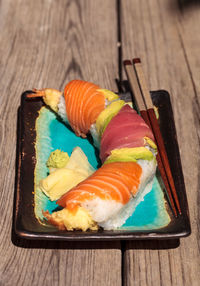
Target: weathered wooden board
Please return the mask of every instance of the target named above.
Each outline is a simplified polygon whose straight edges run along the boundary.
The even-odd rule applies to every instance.
[[[200,98],[199,93],[200,89],[199,78],[200,71],[199,58],[200,35],[198,31],[200,23],[200,6],[198,1],[186,1],[138,0],[132,1],[126,0],[122,2],[122,47],[124,60],[126,58],[140,57],[143,63],[145,73],[148,80],[151,90],[164,89],[170,91],[178,138],[187,193],[190,210],[192,229],[192,234],[189,238],[182,239],[176,247],[166,242],[131,242],[127,243],[124,257],[125,262],[124,273],[125,285],[198,285],[200,275],[199,270],[199,213],[198,209],[199,195],[199,132],[200,128],[199,121],[199,104]]]
[[[114,0],[108,1],[86,1],[44,0],[17,1],[7,0],[0,3],[0,101],[0,112],[1,116],[0,125],[1,166],[0,179],[1,188],[0,199],[1,204],[0,209],[1,224],[0,241],[1,256],[0,263],[0,285],[7,285],[121,285],[121,255],[120,242],[108,243],[64,243],[23,241],[13,236],[11,241],[12,216],[15,170],[15,160],[17,113],[17,109],[20,103],[20,96],[23,91],[28,89],[49,87],[62,89],[69,80],[79,78],[95,82],[103,87],[116,89],[115,80],[118,74],[117,65],[117,33],[116,4]]]
[[[200,89],[199,76],[200,72],[199,57],[200,36],[199,32],[200,18],[200,6],[199,1],[176,0],[134,0],[114,1],[86,0],[82,1],[46,0],[42,1],[6,0],[0,2],[0,146],[1,150],[0,181],[1,185],[0,202],[1,229],[0,236],[1,257],[0,262],[0,285],[121,285],[123,279],[124,285],[199,285],[199,212],[198,208],[199,194],[199,144],[200,140],[199,93]],[[164,89],[170,91],[174,113],[190,210],[192,229],[192,235],[180,241],[172,241],[148,242],[140,241],[124,243],[124,265],[121,264],[121,250],[119,242],[91,243],[36,242],[17,239],[12,233],[12,213],[14,188],[17,109],[19,105],[21,93],[26,89],[48,87],[62,89],[69,80],[79,78],[90,80],[106,88],[116,89],[115,79],[119,77],[118,69],[117,28],[117,2],[121,2],[121,31],[123,58],[141,57],[151,90]],[[123,275],[120,270],[123,265]]]

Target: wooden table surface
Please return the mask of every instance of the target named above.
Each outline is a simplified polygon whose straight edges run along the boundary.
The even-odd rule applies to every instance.
[[[184,0],[126,0],[122,1],[110,0],[42,0],[0,0],[0,137],[1,157],[0,182],[1,188],[0,203],[0,282],[0,286],[17,285],[134,285],[178,285],[199,285],[200,271],[200,245],[199,234],[200,212],[198,207],[200,200],[199,186],[200,182],[199,170],[200,166],[200,50],[200,1]],[[19,106],[21,93],[27,89],[47,87],[62,89],[69,80],[76,78],[92,81],[103,87],[117,91],[116,80],[125,79],[120,60],[140,56],[151,90],[165,89],[170,91],[189,205],[192,230],[192,235],[179,241],[79,242],[61,242],[29,241],[18,238],[12,233],[12,220],[15,174],[17,110]]]

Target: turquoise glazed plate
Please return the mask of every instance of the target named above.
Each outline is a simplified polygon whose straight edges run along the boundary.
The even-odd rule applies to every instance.
[[[70,128],[57,118],[56,114],[44,106],[41,99],[27,99],[28,90],[22,96],[18,119],[18,144],[16,178],[16,182],[14,224],[15,232],[21,237],[31,239],[77,240],[85,240],[148,239],[163,239],[184,237],[191,233],[187,201],[176,135],[175,128],[169,94],[165,91],[160,91],[152,92],[152,99],[159,112],[159,122],[161,130],[166,147],[182,211],[182,215],[175,218],[172,212],[159,174],[156,175],[151,192],[146,195],[142,201],[138,201],[135,211],[119,229],[111,231],[104,230],[81,232],[83,231],[60,231],[53,226],[49,225],[44,219],[42,212],[48,210],[50,213],[59,207],[56,203],[51,201],[37,188],[39,181],[47,176],[49,170],[46,166],[46,162],[51,152],[57,149],[67,152],[70,155],[73,149],[78,145],[84,151],[93,167],[97,169],[100,165],[98,154],[98,150],[93,147],[91,138],[83,139],[76,136]]]

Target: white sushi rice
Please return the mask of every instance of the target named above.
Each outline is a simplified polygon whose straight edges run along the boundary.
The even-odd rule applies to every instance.
[[[151,181],[152,181],[155,175],[157,164],[157,162],[155,158],[154,159],[149,161],[150,160],[138,160],[137,162],[142,168],[143,173],[142,173],[140,185],[138,193],[140,190],[144,190],[145,186]]]
[[[100,141],[101,139],[96,129],[96,125],[95,123],[91,125],[90,129],[90,133],[93,139],[93,143],[96,148],[100,149]]]
[[[59,101],[58,106],[58,114],[62,119],[65,123],[68,123],[68,120],[66,110],[65,99],[63,94],[62,94]]]
[[[103,221],[107,221],[110,217],[115,216],[120,210],[123,206],[123,204],[115,201],[113,200],[103,200],[97,197],[95,199],[87,201],[82,204],[83,207],[88,210],[94,221],[96,221],[100,226]]]
[[[115,216],[113,216],[106,221],[100,223],[98,224],[106,230],[111,230],[116,229],[123,225],[130,216],[132,215],[136,208],[139,203],[144,200],[145,195],[150,192],[152,188],[153,180],[151,180],[146,186],[143,190],[140,190],[136,197],[132,197],[129,202],[125,205],[123,205],[123,206]]]

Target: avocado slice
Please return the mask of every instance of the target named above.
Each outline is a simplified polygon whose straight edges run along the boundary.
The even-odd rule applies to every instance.
[[[145,137],[144,138],[146,141],[147,145],[148,145],[153,149],[157,150],[157,147],[153,140],[149,139],[151,138]]]
[[[123,106],[125,103],[126,102],[122,100],[118,100],[113,102],[109,105],[101,112],[96,121],[96,127],[97,131],[100,136],[102,135],[106,127],[111,120],[119,111]]]
[[[152,161],[150,160],[154,159],[154,157],[153,153],[151,151],[144,147],[137,147],[133,148],[126,148],[116,149],[111,151],[111,155],[107,158],[104,164],[114,162],[131,162],[129,161],[136,162],[140,159]]]
[[[110,101],[112,101],[118,99],[119,97],[117,94],[109,90],[105,89],[98,89],[98,91],[102,92],[107,100]]]

